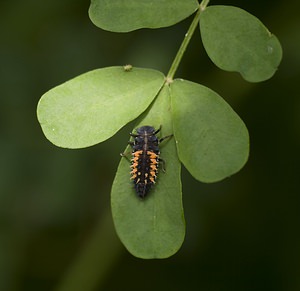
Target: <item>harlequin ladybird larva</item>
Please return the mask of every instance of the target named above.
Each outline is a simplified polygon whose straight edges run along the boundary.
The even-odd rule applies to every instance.
[[[137,194],[139,198],[145,198],[155,183],[157,178],[159,162],[163,162],[163,172],[164,170],[164,161],[160,158],[160,154],[159,145],[163,140],[172,136],[173,135],[169,135],[159,139],[156,135],[161,129],[156,130],[151,126],[143,126],[136,129],[136,133],[130,133],[131,136],[134,137],[134,141],[129,142],[132,148],[131,169],[131,179],[133,180],[135,189]]]

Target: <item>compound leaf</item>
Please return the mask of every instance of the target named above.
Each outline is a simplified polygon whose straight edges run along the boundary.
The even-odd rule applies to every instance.
[[[92,0],[89,10],[89,16],[93,23],[100,28],[110,31],[117,32],[126,32],[142,28],[157,28],[170,26],[188,17],[200,6],[196,0],[151,0],[153,1],[145,0]]]
[[[183,213],[180,173],[181,169],[176,150],[175,140],[173,137],[162,142],[160,147],[161,151],[161,157],[166,161],[166,172],[159,171],[156,183],[144,199],[138,198],[135,192],[133,183],[130,179],[130,165],[128,160],[124,158],[121,159],[112,187],[111,198],[112,213],[116,230],[121,240],[130,253],[139,258],[165,258],[174,254],[180,247],[183,241],[185,233],[185,225]],[[172,128],[170,112],[169,88],[165,86],[160,93],[149,111],[137,127],[144,125],[150,125],[156,128],[162,127],[159,136],[165,136],[172,133]],[[128,146],[126,151],[131,152]]]
[[[204,86],[191,82],[183,80],[175,80],[171,85],[171,94],[173,117],[174,133],[176,140],[179,158],[191,174],[197,179],[203,182],[215,182],[223,179],[240,170],[247,160],[249,149],[249,141],[248,132],[243,122],[227,103],[220,96],[210,89]]]
[[[282,57],[282,51],[281,46],[277,38],[272,34],[268,30],[256,17],[239,8],[230,6],[209,6],[202,12],[200,20],[200,27],[203,44],[208,55],[215,64],[220,68],[229,71],[235,71],[240,73],[245,80],[252,82],[259,82],[271,78],[276,71]]]
[[[158,71],[146,69],[133,68],[128,71],[121,67],[107,67],[109,68],[98,69],[81,75],[46,92],[40,99],[37,110],[38,119],[45,135],[52,143],[58,146],[68,148],[81,148],[91,146],[107,139],[116,133],[119,129],[142,113],[150,104],[159,91],[164,82],[164,75]]]

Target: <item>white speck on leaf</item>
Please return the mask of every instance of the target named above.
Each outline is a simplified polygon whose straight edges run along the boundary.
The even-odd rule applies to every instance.
[[[268,46],[267,50],[268,54],[272,54],[273,52],[273,47],[269,46]]]

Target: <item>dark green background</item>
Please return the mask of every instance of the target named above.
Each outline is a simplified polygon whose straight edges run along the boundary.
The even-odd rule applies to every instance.
[[[166,73],[190,23],[191,18],[173,27],[156,30],[141,30],[126,34],[109,33],[96,28],[90,21],[87,14],[89,1],[53,0],[4,1],[0,3],[0,290],[52,290],[64,282],[69,270],[77,266],[81,254],[91,248],[90,241],[100,248],[90,257],[95,261],[83,261],[77,275],[69,280],[87,280],[82,290],[86,290],[92,279],[97,279],[97,290],[272,290],[300,290],[300,184],[299,180],[300,148],[300,24],[298,0],[284,1],[211,1],[211,4],[228,4],[238,6],[257,16],[281,41],[283,48],[283,61],[274,77],[268,81],[257,84],[246,83],[238,74],[221,71],[213,65],[204,52],[198,31],[194,36],[176,76],[206,85],[224,97],[246,123],[251,136],[251,150],[249,162],[241,172],[219,183],[205,184],[196,181],[183,169],[183,198],[187,228],[186,239],[181,249],[175,256],[165,260],[141,260],[131,256],[115,236],[110,214],[110,189],[119,160],[119,153],[125,148],[131,124],[105,143],[82,150],[58,149],[44,138],[36,118],[36,105],[41,95],[53,87],[77,75],[96,68],[130,63],[135,66],[155,68]]]

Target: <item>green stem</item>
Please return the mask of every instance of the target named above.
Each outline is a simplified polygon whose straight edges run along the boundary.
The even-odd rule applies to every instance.
[[[167,82],[171,82],[172,81],[180,63],[183,56],[189,43],[196,28],[198,24],[200,17],[200,15],[204,9],[205,9],[209,2],[209,0],[203,0],[199,6],[199,8],[191,24],[179,49],[175,58],[167,75]]]
[[[205,9],[208,4],[210,0],[203,0],[200,4],[200,10],[204,11],[203,10]]]
[[[111,218],[110,210],[105,210],[100,222],[96,227],[90,238],[70,266],[59,285],[54,291],[91,291],[100,288],[104,285],[106,279],[114,265],[116,265],[122,253],[123,247],[122,249],[121,244],[116,236]]]

